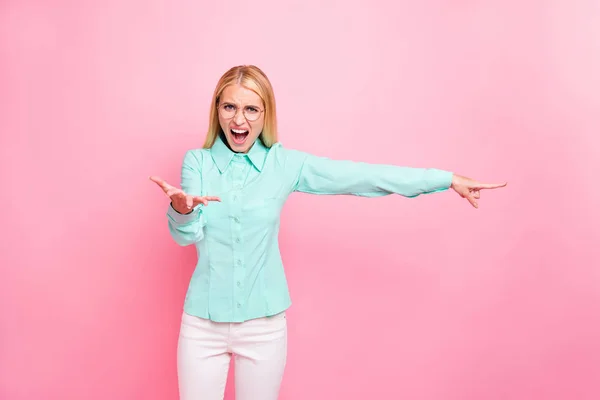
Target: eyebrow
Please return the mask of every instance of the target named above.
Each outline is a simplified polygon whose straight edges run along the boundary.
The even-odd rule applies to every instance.
[[[235,102],[223,100],[222,103],[236,106],[237,108],[237,104]],[[243,107],[251,107],[260,109],[262,107],[252,104],[248,104]]]

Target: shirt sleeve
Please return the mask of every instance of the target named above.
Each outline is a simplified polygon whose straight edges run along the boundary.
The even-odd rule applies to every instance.
[[[202,209],[202,205],[199,205],[193,209],[191,213],[185,214],[180,214],[169,204],[167,212],[168,225],[170,233],[175,242],[182,246],[190,245],[202,240],[204,237],[204,229],[206,222]],[[201,167],[202,163],[201,159],[202,153],[192,150],[186,152],[183,160],[181,174],[181,188],[186,194],[195,195],[202,195],[202,182]]]
[[[419,195],[445,191],[451,186],[453,172],[430,168],[419,168],[382,164],[377,164],[344,160],[334,160],[301,152],[294,152],[299,159],[295,164],[299,167],[294,191],[314,194],[331,195],[351,195],[367,197],[377,197],[392,194],[396,194],[411,198]]]

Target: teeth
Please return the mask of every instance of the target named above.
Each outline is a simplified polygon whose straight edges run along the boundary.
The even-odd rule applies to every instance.
[[[232,132],[237,134],[241,134],[249,132],[246,130],[242,130],[232,129]]]

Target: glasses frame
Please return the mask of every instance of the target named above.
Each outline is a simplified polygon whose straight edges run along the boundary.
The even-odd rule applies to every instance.
[[[232,119],[236,117],[240,108],[237,105],[225,102],[223,103],[217,103],[217,110],[218,114],[222,117],[226,119]],[[259,110],[258,115],[257,113],[256,118],[252,119],[248,118],[245,107],[242,110],[242,114],[248,122],[255,122],[260,118],[261,114],[265,112],[265,110],[259,107],[255,106],[249,106]],[[222,113],[226,111],[221,109],[226,105],[229,105],[235,107],[235,111],[232,116],[226,116]]]

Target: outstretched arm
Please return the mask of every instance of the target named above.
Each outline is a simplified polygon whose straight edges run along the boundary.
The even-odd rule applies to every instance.
[[[344,160],[334,160],[298,152],[294,155],[301,158],[294,191],[316,194],[342,194],[369,197],[377,197],[392,194],[397,194],[407,197],[414,197],[424,194],[438,192],[446,190],[451,187],[453,174],[451,172],[435,169],[405,167],[385,164],[376,164]]]
[[[368,197],[377,197],[392,194],[397,194],[411,198],[424,194],[441,192],[451,188],[462,197],[466,199],[477,209],[481,189],[493,189],[506,186],[506,182],[498,184],[483,183],[448,171],[432,168],[419,168],[381,164],[376,164],[344,160],[334,160],[324,157],[320,157],[297,151],[292,151],[293,157],[299,157],[299,166],[294,191],[316,194],[344,194]]]

